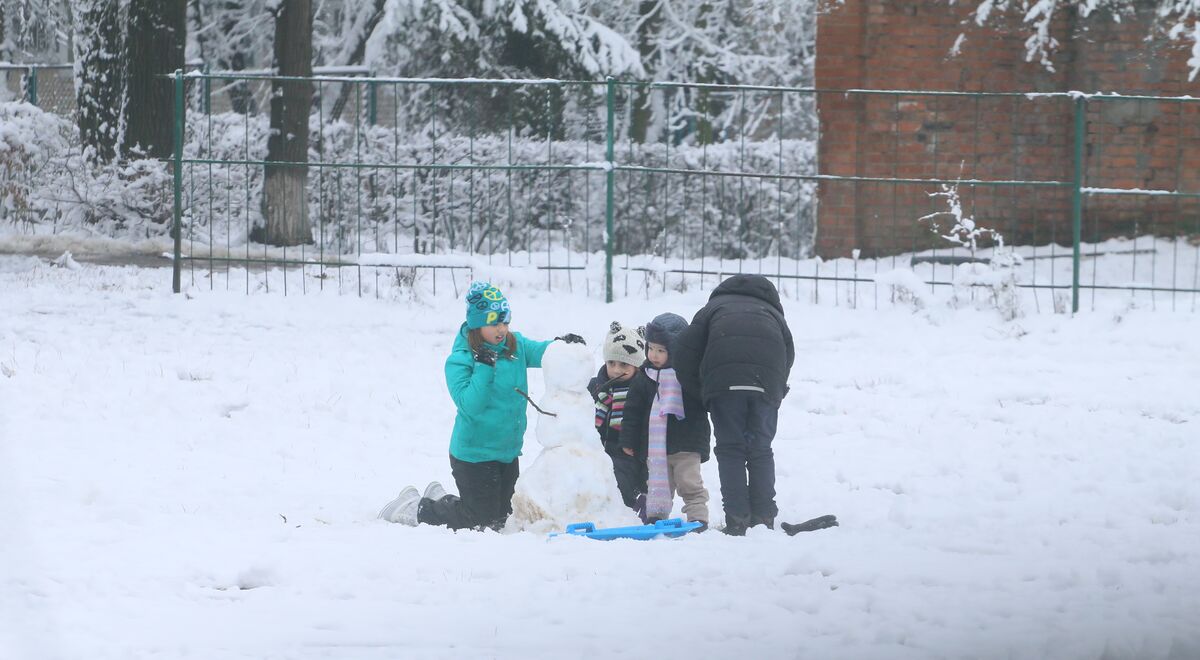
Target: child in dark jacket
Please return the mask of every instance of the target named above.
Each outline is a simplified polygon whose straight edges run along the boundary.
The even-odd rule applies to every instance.
[[[615,321],[610,326],[603,345],[604,365],[589,383],[588,388],[596,402],[595,426],[605,451],[612,461],[614,474],[623,502],[635,511],[639,510],[639,496],[644,494],[646,487],[646,472],[644,463],[621,451],[619,442],[624,420],[624,409],[630,382],[645,358],[644,328],[625,325]]]
[[[647,467],[647,482],[645,518],[648,522],[670,516],[674,494],[678,492],[684,501],[683,514],[691,521],[709,525],[708,492],[702,483],[701,464],[709,459],[711,429],[699,392],[684,390],[670,365],[675,337],[689,324],[682,317],[669,313],[657,316],[646,328],[647,361],[631,380],[626,398],[620,441],[622,451]]]

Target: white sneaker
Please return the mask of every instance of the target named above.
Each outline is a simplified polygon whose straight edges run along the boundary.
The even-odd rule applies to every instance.
[[[413,526],[418,525],[418,509],[421,497],[415,487],[408,486],[394,499],[383,507],[377,516],[390,522]]]
[[[447,495],[446,492],[439,482],[434,481],[429,483],[422,496],[423,499],[428,499],[436,501],[441,499]]]

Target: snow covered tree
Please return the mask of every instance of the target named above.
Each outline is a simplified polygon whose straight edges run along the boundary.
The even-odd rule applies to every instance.
[[[596,3],[593,8],[603,20],[625,35],[636,31],[639,51],[650,76],[656,80],[700,83],[805,86],[812,82],[815,17],[815,3],[808,0],[659,0],[642,5],[636,17],[629,9],[629,3]],[[655,138],[666,126],[704,142],[725,139],[747,114],[750,128],[772,111],[779,99],[759,94],[742,99],[716,92],[693,89],[680,89],[652,95],[649,116],[633,116],[632,135],[636,140],[644,127],[647,139]],[[795,131],[810,133],[813,127],[792,126]],[[789,113],[801,116],[812,113]]]
[[[220,70],[238,71],[268,66],[271,60],[273,31],[273,16],[267,8],[266,0],[191,0],[189,18],[199,59]],[[224,87],[229,96],[233,111],[242,114],[255,114],[259,105],[252,92],[252,86],[243,81],[229,81]]]
[[[124,93],[125,75],[122,59],[123,46],[120,4],[109,0],[79,0],[75,6],[74,68],[80,137],[93,158],[107,163],[115,158],[120,138],[125,101]]]
[[[261,238],[264,243],[281,246],[306,244],[312,241],[306,197],[307,167],[292,165],[266,165],[262,203],[265,224]],[[267,160],[275,162],[307,163],[310,113],[313,96],[313,85],[306,81],[288,81],[272,80],[270,103],[270,127]],[[312,77],[313,0],[280,0],[273,9],[275,20],[274,68],[281,77]]]
[[[23,63],[62,63],[70,60],[71,17],[72,8],[69,0],[0,0],[0,61]]]
[[[140,147],[150,157],[167,158],[173,151],[173,126],[170,120],[174,111],[174,97],[172,82],[162,76],[184,67],[184,52],[186,24],[186,0],[132,0],[128,12],[128,30],[125,42],[125,56],[127,83],[125,129],[123,133],[123,150],[127,152]]]
[[[364,65],[368,40],[384,16],[385,0],[347,1],[325,0],[317,10],[314,17],[314,61],[330,66]],[[340,88],[328,115],[328,120],[335,121],[340,118],[356,85],[344,84]]]
[[[367,42],[365,60],[381,74],[411,77],[472,77],[514,79],[544,78],[597,80],[607,75],[638,78],[646,75],[637,52],[626,38],[588,12],[589,0],[528,1],[524,0],[436,0],[387,0],[379,25]],[[426,97],[432,90],[412,88],[402,105],[416,115],[411,122],[421,126],[430,114],[438,114],[440,126],[470,125],[480,130],[506,130],[510,124],[541,134],[561,129],[564,101],[544,88],[489,90],[464,103],[463,91],[448,90],[431,101]]]
[[[656,43],[660,37],[660,32],[663,16],[662,4],[660,0],[641,0],[639,4],[638,19],[635,30],[637,48],[643,67],[651,72],[655,70],[654,64],[658,64],[658,49]],[[633,102],[633,113],[630,131],[634,140],[640,142],[645,141],[649,124],[652,118],[652,109],[653,95],[639,89]]]

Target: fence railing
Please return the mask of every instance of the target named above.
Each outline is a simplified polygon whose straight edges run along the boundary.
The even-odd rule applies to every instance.
[[[0,64],[0,82],[5,96],[22,100],[51,112],[65,116],[74,115],[76,104],[72,63],[65,64],[42,64],[36,65]]]
[[[478,269],[512,268],[539,273],[547,287],[602,289],[606,300],[644,290],[712,286],[730,272],[758,272],[774,279],[785,294],[852,304],[894,299],[912,286],[996,290],[998,277],[1057,308],[1079,309],[1083,293],[1120,290],[1138,295],[1196,298],[1200,188],[1186,165],[1200,132],[1191,98],[1064,94],[934,93],[609,81],[408,79],[337,76],[290,78],[192,72],[176,74],[175,289],[207,265],[209,286],[233,286],[235,266],[246,287],[352,285],[360,294],[382,276],[401,279],[423,273],[456,289]],[[306,87],[313,92],[306,163],[268,160],[269,123],[264,103],[213,113],[211,96],[250,86]],[[1122,142],[1120,118],[1154,112],[1161,132],[1169,116],[1175,152],[1151,144],[1158,159],[1175,164],[1175,178],[1166,188],[1134,186],[1107,177],[1106,149],[1124,161],[1140,147]],[[292,197],[312,239],[293,246],[270,246],[263,182],[271,169],[303,173]],[[818,147],[818,110],[849,98],[864,99],[852,146],[840,151],[828,125]],[[1150,226],[1138,219],[1142,208],[1120,200],[1150,198],[1157,214]],[[876,114],[886,120],[886,131],[862,129]],[[1162,224],[1163,200],[1171,200],[1174,220]],[[912,272],[901,286],[895,271]]]

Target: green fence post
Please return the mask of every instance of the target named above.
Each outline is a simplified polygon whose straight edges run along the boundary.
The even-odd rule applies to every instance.
[[[181,293],[181,256],[182,234],[182,159],[184,124],[184,90],[182,70],[176,69],[174,76],[174,84],[175,98],[174,107],[173,174],[174,203],[173,218],[174,250],[172,282],[173,293]]]
[[[1072,276],[1072,314],[1079,312],[1079,296],[1081,261],[1083,162],[1085,131],[1086,107],[1086,96],[1076,95],[1074,107],[1074,129],[1072,211],[1073,269]]]
[[[613,165],[614,159],[614,124],[615,102],[615,80],[611,76],[606,79],[606,96],[607,112],[606,135],[606,225],[605,248],[605,298],[607,303],[613,302],[613,264],[614,238],[614,199],[615,173]]]
[[[36,106],[38,105],[38,68],[36,66],[30,67],[27,79],[27,87],[26,91],[27,95],[27,99],[30,104]]]

